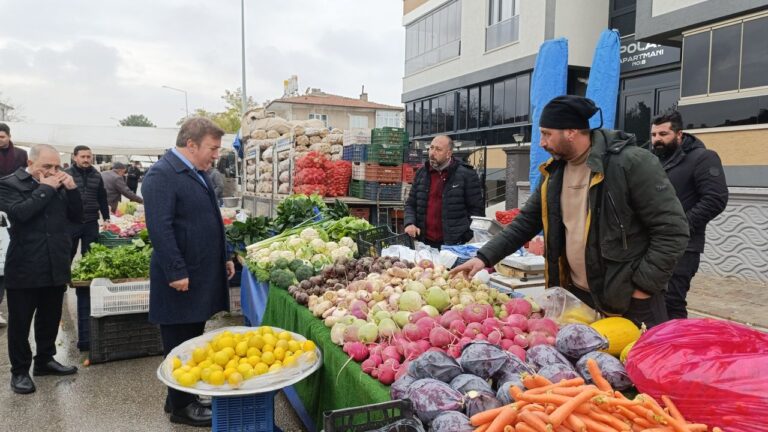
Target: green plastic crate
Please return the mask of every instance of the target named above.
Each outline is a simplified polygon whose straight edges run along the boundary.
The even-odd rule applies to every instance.
[[[349,191],[349,196],[363,199],[365,191],[365,181],[351,180]]]
[[[405,146],[408,144],[408,135],[404,129],[398,128],[391,128],[387,127],[387,128],[372,129],[371,142],[373,144],[399,144]]]
[[[377,163],[381,165],[401,165],[403,160],[404,146],[397,144],[372,144],[368,151],[368,161],[371,163]]]
[[[108,248],[115,248],[121,246],[131,245],[133,240],[132,238],[124,238],[110,232],[107,231],[99,233],[97,243],[101,244]]]

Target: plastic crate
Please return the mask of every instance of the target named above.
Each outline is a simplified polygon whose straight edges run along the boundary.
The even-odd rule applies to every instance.
[[[409,164],[407,163],[402,166],[402,181],[405,183],[412,183],[415,177],[415,173],[420,167],[420,165],[414,164]]]
[[[388,226],[382,226],[370,230],[364,231],[358,234],[357,243],[360,256],[369,256],[373,257],[380,256],[382,249],[394,245],[402,245],[410,248],[414,247],[413,239],[407,234],[396,234],[392,232]]]
[[[273,432],[277,429],[274,423],[274,399],[276,391],[254,395],[231,397],[212,397],[212,432],[234,431],[245,432]]]
[[[351,178],[354,180],[359,180],[364,181],[366,174],[366,164],[363,162],[352,162],[352,174]]]
[[[364,178],[367,181],[386,183],[399,183],[402,179],[403,172],[401,166],[384,166],[377,164],[372,164],[370,163],[365,165]]]
[[[113,283],[110,279],[98,278],[92,281],[90,289],[90,316],[96,317],[100,317],[112,315],[120,315],[130,313],[137,313],[148,312],[149,308],[149,296],[150,284],[149,280],[144,280],[119,283]]]
[[[230,314],[242,314],[241,301],[241,289],[238,285],[237,287],[229,287],[229,296]]]
[[[351,144],[343,147],[342,154],[342,160],[354,162],[366,162],[367,160],[368,149],[369,145],[365,144]]]
[[[366,181],[364,187],[363,198],[372,201],[401,201],[401,184],[388,184]]]
[[[380,165],[402,165],[404,146],[403,144],[380,144],[372,144],[368,151],[368,161],[372,163],[376,163]]]
[[[414,414],[410,400],[402,399],[375,404],[332,411],[326,411],[323,415],[323,432],[362,432],[366,431],[383,432],[425,432],[424,427]]]
[[[394,128],[384,127],[386,128],[373,129],[371,135],[371,144],[408,144],[408,135],[404,129],[400,128]]]
[[[148,313],[129,314],[90,318],[90,330],[91,334],[89,358],[91,363],[99,363],[141,357],[159,355],[163,355],[163,347],[160,332],[158,326],[148,323]]]
[[[370,207],[350,207],[349,210],[350,216],[351,216],[363,219],[370,221],[370,211],[371,211]]]
[[[365,185],[365,181],[361,180],[351,180],[350,185],[349,192],[349,196],[358,198],[362,199],[364,197]]]
[[[103,245],[108,248],[115,248],[121,246],[131,245],[133,240],[132,238],[124,238],[110,232],[100,232],[96,243]]]
[[[406,163],[419,164],[423,164],[427,158],[428,154],[427,150],[411,148],[404,151],[404,162]]]
[[[78,333],[77,348],[81,351],[88,351],[90,348],[90,287],[79,287],[75,288],[77,300],[77,329]]]

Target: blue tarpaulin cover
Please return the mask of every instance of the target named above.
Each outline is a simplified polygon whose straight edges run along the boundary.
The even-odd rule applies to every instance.
[[[593,100],[602,111],[602,126],[599,112],[590,119],[590,128],[601,127],[611,129],[615,128],[616,111],[619,88],[620,64],[620,41],[618,31],[608,29],[603,31],[596,46],[590,71],[586,97]]]

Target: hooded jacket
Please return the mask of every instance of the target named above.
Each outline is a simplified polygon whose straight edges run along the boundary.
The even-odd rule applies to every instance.
[[[679,257],[684,253],[690,235],[684,212],[672,186],[657,158],[651,153],[637,146],[634,136],[621,131],[599,129],[591,132],[591,152],[586,162],[592,172],[589,186],[585,252],[587,277],[591,294],[598,308],[604,313],[621,315],[627,312],[633,293],[637,289],[651,295],[663,292]],[[541,165],[542,181],[520,213],[508,227],[478,251],[478,256],[489,265],[496,264],[543,230],[545,239],[545,277],[547,286],[569,286],[570,272],[565,251],[565,230],[560,202],[564,170],[567,161],[551,159]]]
[[[684,133],[682,142],[675,153],[666,160],[662,160],[662,165],[675,189],[677,196],[681,203],[687,218],[691,236],[686,251],[702,253],[704,249],[706,225],[726,208],[729,193],[721,161],[717,153],[707,149],[701,140],[690,134]]]
[[[483,216],[485,213],[482,188],[479,178],[471,166],[454,158],[447,169],[448,175],[443,191],[442,211],[443,243],[447,245],[463,244],[472,239],[473,234],[470,228],[471,216]],[[404,226],[415,225],[421,232],[419,239],[423,241],[426,230],[426,216],[429,197],[431,179],[428,160],[415,174],[411,190],[405,204],[405,211]]]

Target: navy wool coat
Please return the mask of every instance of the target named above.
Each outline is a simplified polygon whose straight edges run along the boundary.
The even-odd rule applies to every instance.
[[[141,191],[144,199],[146,222],[153,248],[150,270],[150,300],[149,319],[152,323],[164,325],[204,322],[217,312],[229,309],[228,285],[226,277],[226,259],[224,227],[212,184],[207,174],[203,174],[208,188],[199,179],[175,154],[169,152],[150,168],[145,177]],[[189,291],[180,292],[170,287],[168,283],[189,277]]]

